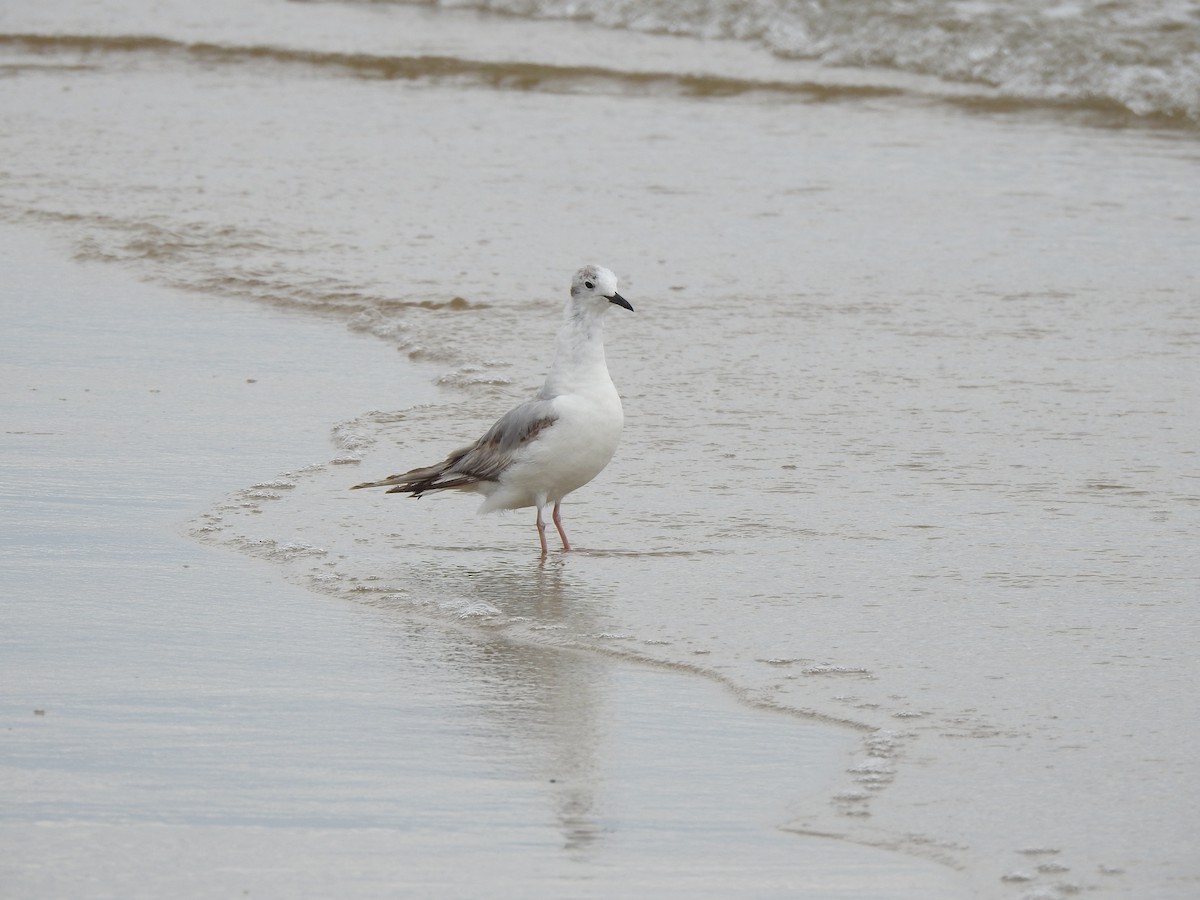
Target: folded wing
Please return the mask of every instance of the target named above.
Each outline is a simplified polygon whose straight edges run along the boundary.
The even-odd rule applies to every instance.
[[[454,489],[471,490],[486,482],[495,482],[503,471],[510,466],[526,445],[558,419],[552,400],[534,399],[514,408],[504,415],[474,444],[455,450],[442,463],[413,470],[377,481],[358,484],[351,489],[390,486],[388,493],[406,493],[418,497],[425,492]]]

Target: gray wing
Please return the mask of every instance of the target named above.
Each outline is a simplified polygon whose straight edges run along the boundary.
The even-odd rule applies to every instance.
[[[418,496],[426,491],[469,488],[481,482],[497,480],[502,472],[511,465],[517,453],[541,432],[555,423],[558,417],[551,400],[538,398],[528,401],[514,408],[504,415],[475,443],[451,453],[443,462],[433,466],[417,469],[379,481],[360,484],[353,488],[392,486],[390,492],[402,492]]]
[[[455,472],[471,476],[478,480],[495,480],[510,464],[518,451],[558,420],[551,400],[534,399],[515,407],[503,416],[474,444],[460,453],[453,467]]]

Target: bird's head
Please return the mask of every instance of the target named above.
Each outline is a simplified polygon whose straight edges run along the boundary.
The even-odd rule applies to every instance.
[[[598,308],[604,308],[603,304],[612,303],[632,311],[632,305],[617,292],[617,277],[610,269],[596,265],[587,265],[575,274],[571,289],[571,296],[578,302],[594,302]]]

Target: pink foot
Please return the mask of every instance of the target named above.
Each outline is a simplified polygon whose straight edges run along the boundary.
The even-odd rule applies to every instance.
[[[565,551],[570,551],[571,549],[568,539],[562,525],[560,514],[561,501],[557,501],[553,508],[552,518],[560,537]]]

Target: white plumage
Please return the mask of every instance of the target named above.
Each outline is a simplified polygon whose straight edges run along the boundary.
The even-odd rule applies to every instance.
[[[544,507],[553,503],[552,518],[566,551],[571,549],[560,518],[561,501],[566,495],[588,483],[605,468],[616,450],[623,424],[622,403],[609,375],[604,352],[602,325],[603,314],[614,304],[632,310],[632,306],[618,293],[616,276],[603,266],[589,265],[576,272],[557,338],[555,356],[543,387],[535,397],[504,414],[479,440],[450,454],[443,462],[376,481],[355,485],[353,489],[388,486],[391,490],[419,497],[425,492],[455,489],[481,493],[486,497],[478,512],[537,507],[536,521],[543,558],[546,554]]]

